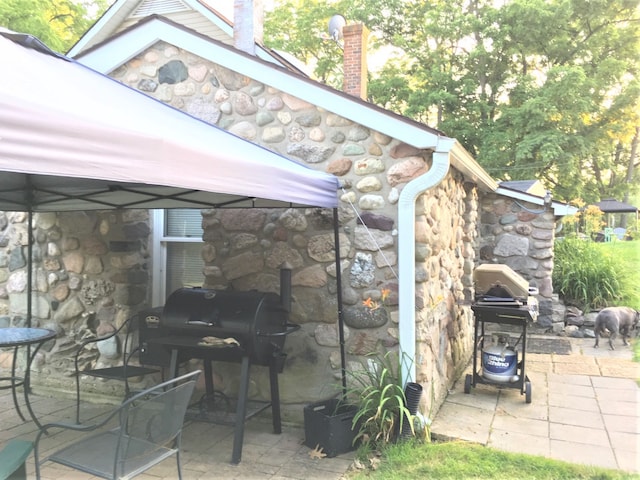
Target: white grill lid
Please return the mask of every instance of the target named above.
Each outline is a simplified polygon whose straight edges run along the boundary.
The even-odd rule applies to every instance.
[[[529,284],[523,277],[506,265],[498,264],[485,264],[477,266],[473,274],[475,285],[476,293],[483,294],[495,286],[501,286],[515,299],[526,299],[529,295]]]

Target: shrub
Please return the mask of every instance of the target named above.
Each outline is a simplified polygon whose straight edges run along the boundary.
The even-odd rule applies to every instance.
[[[596,247],[593,242],[574,238],[565,238],[561,241],[557,241],[555,245],[555,257],[553,277],[554,288],[564,299],[565,303],[570,304],[587,311],[617,304],[626,296],[626,280],[628,273],[623,258],[618,258],[604,253]]]

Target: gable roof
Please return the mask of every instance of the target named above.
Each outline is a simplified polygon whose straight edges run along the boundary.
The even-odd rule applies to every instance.
[[[498,184],[457,141],[430,127],[310,79],[270,62],[245,53],[177,23],[163,16],[153,15],[146,18],[102,42],[77,54],[76,59],[101,73],[109,73],[159,41],[163,41],[276,89],[364,126],[399,140],[416,148],[450,153],[452,165],[484,190],[495,190]]]
[[[75,58],[87,50],[106,41],[111,37],[117,34],[148,17],[161,16],[177,24],[193,30],[202,35],[233,47],[234,41],[233,22],[222,12],[203,0],[116,0],[66,54]],[[278,52],[256,43],[255,47],[256,55],[262,59],[290,69],[304,75],[304,70]]]
[[[542,184],[539,180],[518,180],[516,181],[502,181],[499,185],[510,189],[524,192],[533,194],[541,197],[545,195],[546,190]]]

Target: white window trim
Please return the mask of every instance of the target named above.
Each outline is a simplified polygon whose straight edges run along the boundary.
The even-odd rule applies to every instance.
[[[172,292],[166,292],[166,274],[167,252],[167,244],[172,242],[187,243],[204,243],[202,238],[165,236],[165,209],[154,209],[152,212],[152,306],[161,306],[165,304],[167,296]]]

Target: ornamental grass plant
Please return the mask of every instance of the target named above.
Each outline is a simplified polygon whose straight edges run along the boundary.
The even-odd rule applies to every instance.
[[[413,417],[406,405],[406,399],[402,383],[401,366],[396,352],[388,352],[384,354],[371,354],[362,369],[348,372],[350,386],[347,393],[348,402],[357,406],[357,411],[353,420],[353,427],[357,432],[353,443],[359,444],[359,452],[361,456],[365,456],[383,445],[394,442],[402,429],[404,422],[410,422],[413,433]]]
[[[631,251],[638,249],[640,245],[637,241],[629,242],[613,242],[602,244],[574,237],[567,237],[555,242],[555,252],[553,279],[554,290],[560,294],[566,304],[576,306],[584,311],[597,310],[608,306],[625,305],[636,308],[640,307],[628,304],[638,302],[636,290],[637,286],[638,266],[629,261]]]

